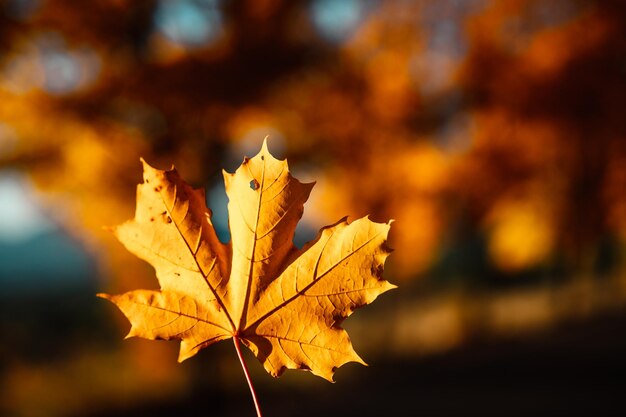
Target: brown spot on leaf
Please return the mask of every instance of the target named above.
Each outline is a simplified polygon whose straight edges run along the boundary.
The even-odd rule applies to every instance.
[[[256,179],[252,179],[250,182],[250,188],[253,190],[257,190],[259,188],[259,184],[257,180]]]

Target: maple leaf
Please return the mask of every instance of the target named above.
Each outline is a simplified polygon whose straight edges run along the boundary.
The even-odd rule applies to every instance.
[[[151,339],[181,339],[179,362],[189,358],[205,347],[224,339],[233,338],[249,347],[271,375],[278,376],[286,369],[305,369],[330,381],[336,368],[351,361],[365,364],[354,350],[347,332],[339,326],[355,309],[372,302],[379,294],[396,287],[382,278],[384,262],[391,250],[385,245],[391,223],[375,223],[365,217],[348,224],[346,217],[333,225],[322,228],[316,239],[299,249],[293,245],[294,232],[314,183],[303,184],[290,175],[286,160],[274,159],[264,142],[261,151],[251,159],[246,158],[233,175],[224,171],[231,238],[228,245],[219,242],[211,221],[211,211],[206,207],[204,190],[194,189],[184,182],[174,168],[164,171],[153,168],[143,161],[144,180],[137,188],[137,204],[135,218],[115,228],[114,233],[127,249],[154,266],[161,290],[134,290],[121,295],[97,294],[116,304],[132,324],[127,337],[136,336]]]

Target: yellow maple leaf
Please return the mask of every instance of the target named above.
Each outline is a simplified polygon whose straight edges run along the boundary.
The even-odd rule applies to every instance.
[[[151,264],[155,268],[161,291],[137,290],[120,295],[97,294],[116,304],[132,323],[128,337],[136,336],[151,339],[181,339],[179,362],[189,358],[203,348],[221,340],[233,338],[249,347],[271,375],[278,376],[286,369],[305,369],[330,381],[336,368],[350,361],[364,363],[354,350],[347,333],[339,324],[356,309],[371,302],[380,294],[396,287],[382,278],[384,262],[390,251],[386,245],[390,224],[372,222],[366,217],[350,223],[345,219],[322,229],[316,239],[299,249],[293,245],[294,232],[314,183],[304,184],[290,175],[286,160],[274,159],[264,142],[261,151],[251,159],[246,158],[233,175],[224,171],[227,196],[231,241],[227,246],[218,240],[211,221],[211,211],[206,207],[204,190],[194,189],[183,181],[175,169],[164,171],[153,168],[144,161],[144,181],[137,187],[137,204],[135,218],[115,228],[115,234],[128,250]]]

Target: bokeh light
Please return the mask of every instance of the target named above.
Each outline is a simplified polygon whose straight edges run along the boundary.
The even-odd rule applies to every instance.
[[[222,23],[219,1],[215,0],[160,0],[154,18],[156,28],[167,37],[174,42],[187,46],[196,47],[204,45],[212,40],[219,35]]]

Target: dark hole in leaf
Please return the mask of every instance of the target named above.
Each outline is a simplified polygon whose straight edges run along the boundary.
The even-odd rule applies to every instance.
[[[250,188],[253,190],[257,190],[259,188],[259,184],[257,180],[255,179],[254,179],[250,181]]]

